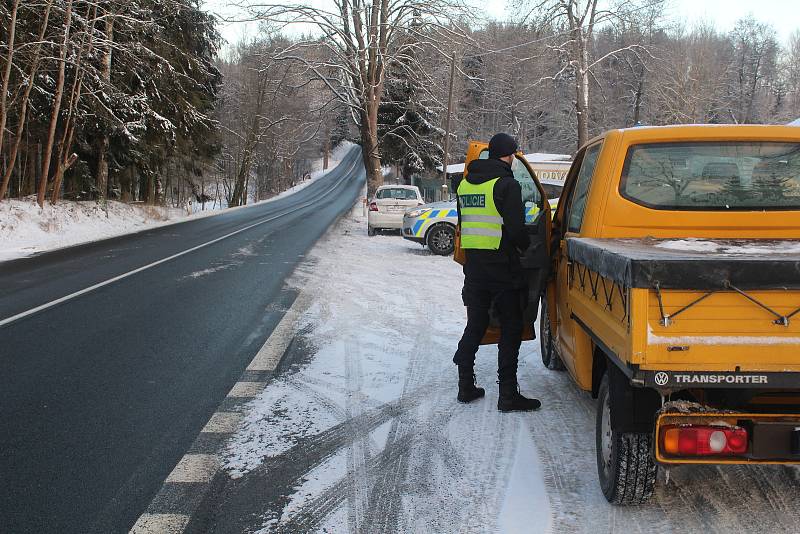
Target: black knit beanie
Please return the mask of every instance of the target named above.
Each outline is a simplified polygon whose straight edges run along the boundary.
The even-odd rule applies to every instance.
[[[489,159],[498,159],[502,157],[514,154],[518,151],[518,145],[515,139],[506,133],[496,133],[491,139],[489,143]]]

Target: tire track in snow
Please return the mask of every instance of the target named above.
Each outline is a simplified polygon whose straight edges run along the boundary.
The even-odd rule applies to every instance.
[[[359,532],[364,524],[365,517],[368,512],[367,503],[369,492],[368,464],[370,460],[370,430],[354,423],[364,410],[362,399],[363,378],[361,364],[361,355],[357,343],[353,343],[351,339],[346,339],[344,343],[345,379],[347,393],[346,400],[346,406],[347,420],[350,425],[354,440],[348,447],[347,470],[347,491],[348,525],[351,532]]]
[[[283,528],[278,522],[282,511],[290,501],[295,490],[311,471],[327,462],[356,439],[351,433],[353,424],[372,430],[399,416],[402,410],[414,406],[409,403],[401,407],[400,403],[394,402],[358,416],[355,422],[345,421],[315,435],[300,439],[297,444],[280,454],[265,458],[262,464],[235,480],[228,479],[216,496],[216,501],[225,505],[225,515],[217,515],[217,521],[210,531],[224,533],[250,531],[254,524],[260,524],[266,521],[274,524],[276,528]],[[304,505],[296,516],[314,516],[313,521],[321,521],[323,518],[309,513]]]
[[[368,512],[365,524],[369,526],[370,533],[388,533],[397,531],[402,504],[402,485],[405,481],[410,458],[407,447],[400,455],[393,450],[401,444],[413,439],[410,432],[417,414],[410,414],[408,410],[403,410],[403,414],[392,421],[385,447],[381,454],[383,458],[396,458],[383,472],[377,474],[370,491],[367,508]],[[422,325],[430,322],[430,308],[423,305],[424,313],[420,322],[412,327],[416,333],[413,344],[408,352],[409,356],[403,388],[398,402],[403,406],[406,402],[411,389],[422,381],[422,366],[427,360],[427,350],[430,344],[430,331]],[[416,305],[403,295],[408,307]]]

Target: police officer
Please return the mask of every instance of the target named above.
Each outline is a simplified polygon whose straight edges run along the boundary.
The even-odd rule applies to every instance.
[[[457,188],[459,221],[461,228],[461,245],[467,258],[463,268],[465,277],[462,298],[467,310],[467,324],[453,360],[458,365],[459,381],[458,401],[466,403],[484,396],[486,390],[476,386],[474,371],[475,356],[489,323],[489,311],[493,301],[500,320],[501,332],[498,349],[498,367],[499,389],[498,410],[503,411],[529,411],[538,409],[541,405],[540,401],[527,398],[520,394],[517,381],[517,365],[523,327],[522,306],[526,285],[520,263],[520,253],[529,246],[529,238],[524,226],[525,216],[520,184],[514,179],[511,166],[518,148],[517,142],[506,133],[497,133],[489,142],[489,159],[471,161],[466,177]]]

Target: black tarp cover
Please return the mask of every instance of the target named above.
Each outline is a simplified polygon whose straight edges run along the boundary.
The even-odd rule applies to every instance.
[[[568,258],[626,287],[674,289],[724,289],[726,282],[741,289],[800,289],[800,240],[710,239],[617,239],[567,238]]]

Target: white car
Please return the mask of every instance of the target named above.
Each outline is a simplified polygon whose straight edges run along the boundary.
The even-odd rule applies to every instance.
[[[403,225],[403,217],[406,210],[422,205],[424,201],[418,187],[406,185],[388,185],[379,187],[376,191],[375,196],[369,204],[368,219],[368,234],[373,237],[378,229],[401,229]]]

